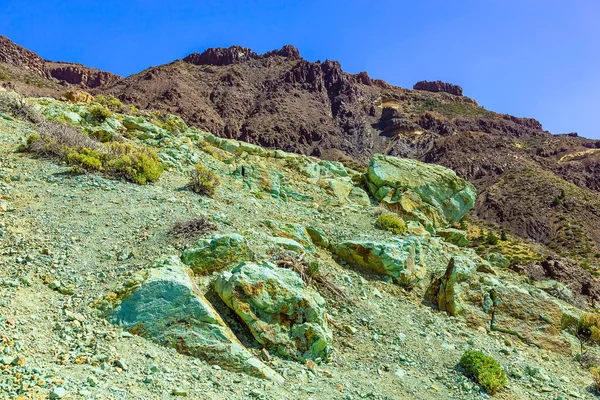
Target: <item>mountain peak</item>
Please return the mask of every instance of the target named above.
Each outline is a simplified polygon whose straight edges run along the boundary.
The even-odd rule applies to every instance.
[[[236,45],[225,48],[209,48],[201,53],[195,52],[185,57],[183,61],[196,65],[206,65],[221,66],[244,62],[249,60],[281,56],[291,60],[297,60],[301,59],[299,51],[297,48],[291,45],[286,45],[278,50],[273,50],[261,55],[248,48]]]

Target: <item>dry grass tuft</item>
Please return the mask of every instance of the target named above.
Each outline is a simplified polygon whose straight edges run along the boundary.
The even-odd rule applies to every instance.
[[[216,229],[216,226],[205,218],[201,217],[196,219],[184,221],[179,221],[171,228],[170,235],[175,238],[181,239],[190,240],[203,235]]]

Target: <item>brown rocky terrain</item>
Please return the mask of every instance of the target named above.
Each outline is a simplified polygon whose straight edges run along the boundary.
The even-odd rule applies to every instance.
[[[16,88],[22,93],[30,95],[52,95],[57,96],[65,92],[65,87],[74,86],[84,89],[97,88],[114,84],[122,78],[117,75],[79,64],[64,62],[54,62],[43,59],[35,53],[16,44],[4,36],[0,36],[0,80]]]
[[[28,71],[45,71],[52,76],[32,85],[38,87],[48,84],[57,96],[63,92],[56,79],[91,90],[96,94],[111,94],[142,109],[156,109],[180,115],[187,122],[222,137],[233,138],[268,147],[351,163],[357,168],[376,153],[412,158],[447,166],[476,185],[479,195],[475,211],[476,217],[521,236],[549,246],[551,250],[576,259],[584,265],[598,264],[600,250],[600,142],[579,137],[575,134],[551,135],[537,120],[496,113],[479,106],[476,101],[462,95],[462,87],[441,82],[418,82],[411,91],[372,78],[365,72],[349,75],[336,61],[312,62],[303,59],[297,49],[290,45],[261,55],[240,46],[207,50],[161,66],[151,68],[123,79],[74,64],[44,63],[44,70],[34,54],[23,49],[21,58],[15,56],[14,44],[7,44],[4,39],[3,61]]]

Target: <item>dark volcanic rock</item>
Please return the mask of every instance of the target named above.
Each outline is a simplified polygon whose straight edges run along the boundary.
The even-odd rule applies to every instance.
[[[45,64],[50,76],[56,79],[73,85],[77,85],[86,88],[96,88],[111,85],[116,83],[122,79],[120,76],[107,72],[91,68],[89,68],[79,64],[54,62],[49,62]]]
[[[518,272],[524,273],[533,280],[537,281],[548,280],[555,280],[564,284],[574,295],[582,297],[589,301],[600,301],[600,279],[596,277],[589,272],[582,269],[576,264],[568,259],[555,256],[551,256],[539,263],[534,263],[526,265],[517,265],[512,268]]]
[[[201,53],[193,53],[182,59],[186,62],[197,65],[205,65],[224,66],[249,60],[259,58],[258,54],[254,53],[251,49],[235,45],[228,48],[210,48]]]
[[[444,92],[452,94],[459,96],[463,96],[463,91],[460,86],[447,83],[440,81],[431,81],[433,82],[425,81],[421,81],[416,83],[413,87],[414,90],[422,90],[432,92]]]
[[[19,67],[37,74],[43,77],[49,77],[45,67],[45,63],[43,59],[33,52],[22,47],[14,43],[6,37],[0,35],[0,62],[10,64]]]

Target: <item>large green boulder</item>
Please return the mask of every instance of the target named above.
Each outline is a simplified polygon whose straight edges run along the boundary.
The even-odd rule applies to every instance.
[[[332,342],[332,333],[327,324],[326,315],[326,303],[318,293],[307,286],[295,272],[266,263],[259,265],[251,263],[243,263],[232,270],[221,273],[215,282],[214,287],[216,292],[224,302],[229,307],[243,320],[256,340],[267,349],[274,351],[283,356],[301,360],[323,358],[327,356]]]
[[[411,287],[418,281],[424,278],[426,272],[421,243],[417,238],[410,236],[399,238],[393,238],[388,241],[364,240],[350,240],[335,244],[331,249],[342,260],[352,265],[357,265],[374,271],[380,274],[391,276],[396,282],[404,286]]]
[[[184,250],[182,256],[182,261],[192,269],[196,273],[203,274],[222,269],[238,262],[253,260],[253,254],[249,247],[245,238],[238,234],[215,234],[208,238],[198,240],[194,245],[189,248]]]
[[[153,268],[142,271],[134,275],[130,280],[119,286],[102,302],[101,308],[110,322],[121,326],[126,330],[168,347],[175,348],[178,352],[205,360],[233,370],[241,370],[251,374],[282,382],[281,376],[265,365],[251,354],[238,340],[204,296],[199,292],[191,277],[192,273],[174,256],[160,262]]]
[[[446,241],[461,247],[467,246],[469,242],[467,236],[467,232],[458,229],[452,228],[442,228],[436,230],[436,234],[443,238]]]
[[[263,225],[270,229],[274,236],[291,239],[300,244],[307,252],[314,252],[316,249],[309,233],[303,225],[297,223],[269,220],[263,221]]]
[[[460,178],[451,170],[435,164],[428,164],[413,160],[375,154],[370,161],[366,177],[369,188],[375,199],[400,215],[406,220],[419,221],[431,231],[437,228],[447,227],[452,223],[460,220],[474,205],[476,197],[475,188],[468,182]]]

